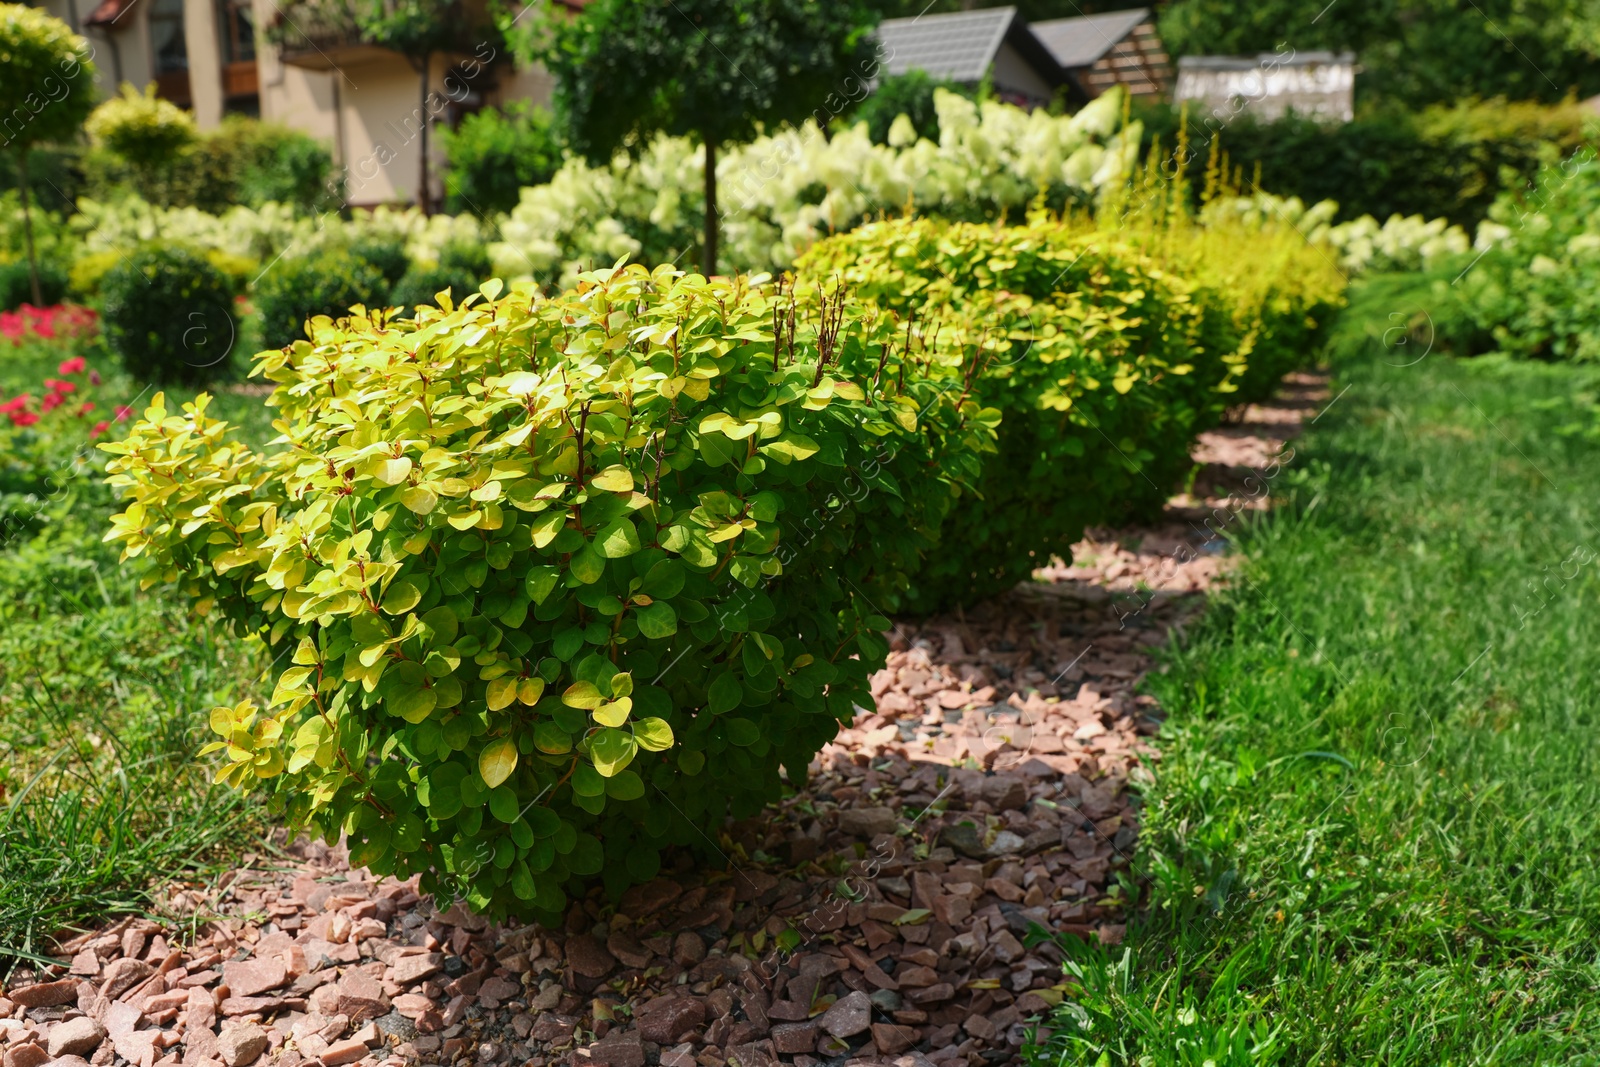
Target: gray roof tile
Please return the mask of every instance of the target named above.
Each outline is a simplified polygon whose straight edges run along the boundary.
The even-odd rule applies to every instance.
[[[1013,6],[980,10],[884,20],[879,27],[877,35],[883,49],[885,70],[890,74],[900,74],[912,69],[922,69],[935,78],[959,82],[978,82],[988,69],[1017,13]]]
[[[1037,38],[1043,42],[1063,68],[1089,67],[1109,52],[1141,23],[1150,20],[1149,8],[1138,8],[1122,11],[1032,23],[1031,28]]]

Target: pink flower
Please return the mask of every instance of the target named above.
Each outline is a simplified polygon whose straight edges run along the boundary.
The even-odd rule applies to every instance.
[[[46,395],[41,402],[41,411],[48,412],[61,405],[64,398],[62,393],[53,392]]]
[[[91,369],[89,372],[89,381],[91,385],[98,386],[102,384],[102,379],[98,371]]]
[[[40,417],[38,414],[26,411],[12,411],[9,416],[14,426],[24,427],[32,425],[38,422]]]
[[[70,375],[79,373],[85,370],[86,366],[86,361],[84,357],[79,356],[68,359],[60,363],[58,367],[58,373],[64,375]]]
[[[78,415],[82,416],[95,409],[96,405],[92,402],[86,401],[83,402],[78,411]]]
[[[127,420],[134,414],[134,409],[130,406],[120,405],[115,408],[115,421],[119,422]]]
[[[46,378],[43,384],[50,388],[54,393],[58,393],[64,395],[75,391],[76,387],[75,383],[55,378]]]
[[[110,425],[109,421],[103,420],[96,423],[91,432],[91,437],[97,437],[106,431]]]
[[[32,399],[30,395],[26,394],[20,394],[11,400],[0,405],[0,413],[11,413],[16,411],[25,409]]]

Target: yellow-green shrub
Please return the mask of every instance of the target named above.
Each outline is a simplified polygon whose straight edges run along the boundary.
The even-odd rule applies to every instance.
[[[951,515],[941,545],[917,578],[908,605],[921,611],[979,599],[1010,587],[1055,555],[1067,558],[1086,525],[1123,520],[1164,500],[1189,464],[1188,445],[1195,432],[1219,419],[1245,369],[1231,317],[1220,298],[1113,238],[1043,219],[1022,227],[952,224],[923,219],[876,223],[819,244],[801,260],[802,286],[838,276],[861,297],[915,319],[925,335],[957,327],[983,336],[982,350],[967,362],[975,397],[1003,413],[997,453],[985,464],[980,497]]]
[[[246,704],[213,712],[225,781],[262,787],[295,825],[349,837],[353,861],[382,874],[424,872],[424,886],[490,911],[554,915],[582,879],[602,873],[612,890],[656,874],[660,846],[699,845],[724,814],[752,815],[778,794],[780,766],[793,777],[870,695],[868,680],[887,652],[874,602],[900,587],[992,441],[994,416],[965,396],[954,357],[904,351],[894,321],[834,300],[795,304],[791,289],[627,267],[584,274],[577,290],[548,297],[491,283],[460,306],[422,307],[406,322],[357,308],[347,321],[313,320],[313,340],[258,354],[255,372],[275,382],[282,447],[261,454],[233,441],[201,397],[178,414],[160,396],[113,452],[109,472],[129,501],[109,535],[150,568],[147,581],[177,581],[198,606],[265,640],[284,664],[268,709]]]

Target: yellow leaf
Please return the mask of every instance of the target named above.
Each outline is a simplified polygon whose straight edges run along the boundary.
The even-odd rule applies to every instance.
[[[615,728],[620,727],[626,722],[630,714],[632,701],[630,697],[624,697],[596,708],[592,713],[595,720],[602,725]]]
[[[487,786],[492,789],[500,785],[509,778],[517,766],[518,754],[516,746],[510,739],[503,738],[487,745],[481,752],[478,765],[480,774]]]
[[[487,687],[487,704],[490,711],[498,711],[510,705],[517,697],[518,679],[514,676],[506,675],[490,681]]]
[[[595,488],[616,492],[631,492],[634,486],[632,474],[624,467],[619,465],[613,465],[600,472],[589,483]]]
[[[542,695],[545,686],[544,679],[537,677],[529,677],[521,680],[518,689],[518,699],[521,703],[531,706],[536,704]]]

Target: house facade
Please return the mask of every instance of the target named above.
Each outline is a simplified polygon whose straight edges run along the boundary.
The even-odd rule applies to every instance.
[[[97,88],[102,98],[114,95],[123,81],[141,87],[154,82],[159,95],[193,111],[200,129],[214,129],[230,112],[255,116],[305,132],[331,146],[336,165],[345,171],[350,204],[417,203],[422,122],[447,125],[472,109],[518,99],[542,103],[550,100],[554,82],[542,68],[518,68],[495,40],[455,54],[434,57],[429,74],[430,97],[422,98],[419,74],[403,56],[367,44],[346,31],[291,23],[283,46],[272,44],[265,29],[295,16],[270,0],[56,0],[40,5],[88,39],[97,68]],[[442,200],[441,166],[431,165],[430,202]],[[430,138],[430,164],[442,164],[435,139]]]
[[[1193,101],[1203,114],[1225,119],[1244,110],[1262,120],[1273,120],[1290,112],[1331,122],[1350,122],[1354,116],[1354,84],[1356,66],[1354,54],[1322,51],[1297,53],[1293,49],[1250,57],[1214,56],[1185,56],[1179,60],[1175,102]]]

